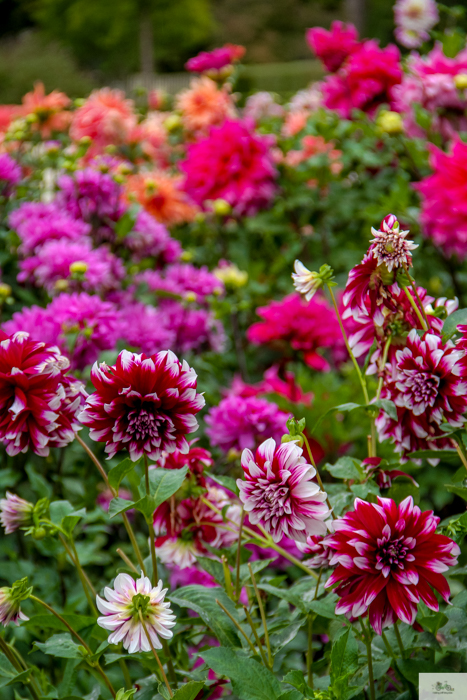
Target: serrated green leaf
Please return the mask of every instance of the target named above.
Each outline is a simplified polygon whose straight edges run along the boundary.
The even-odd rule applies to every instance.
[[[152,518],[157,506],[156,505],[156,501],[154,496],[150,495],[146,495],[138,501],[133,503],[133,507],[144,515],[144,517],[148,520]]]
[[[77,644],[72,639],[70,634],[58,634],[51,637],[43,643],[35,641],[34,645],[44,653],[55,657],[64,658],[83,658],[83,653]]]
[[[331,677],[333,684],[340,679],[344,679],[355,673],[358,667],[358,647],[352,627],[348,627],[335,639],[331,653]]]
[[[108,512],[109,518],[114,518],[115,516],[135,507],[135,502],[116,497],[110,502]]]
[[[215,635],[224,646],[235,647],[239,647],[240,643],[235,626],[216,602],[217,598],[236,620],[237,614],[234,604],[222,588],[208,588],[198,585],[193,585],[178,589],[168,597],[171,601],[182,607],[191,609],[198,614],[201,618],[212,630]]]
[[[443,341],[445,342],[451,338],[457,331],[457,326],[467,324],[467,309],[458,309],[448,316],[444,322],[442,331],[443,335]]]
[[[350,479],[360,481],[365,478],[365,471],[361,466],[361,462],[353,457],[345,456],[338,459],[336,463],[332,465],[328,463],[323,468],[336,478],[343,479]]]
[[[118,491],[122,480],[128,474],[136,467],[140,460],[133,462],[130,458],[126,458],[121,462],[110,470],[108,474],[108,480],[111,487]]]
[[[372,402],[369,406],[370,409],[372,406],[376,406],[381,409],[392,419],[396,421],[398,420],[397,408],[393,401],[386,399],[379,399]]]
[[[28,620],[22,623],[22,627],[32,628],[36,627],[41,629],[60,630],[67,631],[66,627],[58,618],[51,614],[40,614],[32,617]],[[78,632],[82,629],[92,626],[96,623],[96,618],[86,615],[81,615],[66,613],[61,613],[61,616]]]
[[[444,486],[447,491],[455,494],[467,501],[467,487],[460,486],[449,484],[445,484]]]

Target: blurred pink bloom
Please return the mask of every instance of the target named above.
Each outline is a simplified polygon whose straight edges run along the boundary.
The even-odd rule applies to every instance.
[[[136,218],[135,224],[131,232],[127,234],[123,240],[124,245],[131,251],[133,260],[138,262],[147,257],[154,257],[159,265],[164,265],[176,262],[180,257],[182,250],[180,243],[175,239],[171,237],[166,227],[145,211],[141,209]]]
[[[2,153],[0,156],[0,194],[8,198],[14,191],[16,185],[20,182],[22,175],[22,171],[20,166],[8,153]]]
[[[93,91],[81,107],[74,112],[70,128],[70,137],[77,142],[84,138],[89,138],[92,143],[88,153],[96,154],[103,151],[106,146],[123,144],[126,140],[128,133],[136,124],[136,116],[133,109],[133,101],[125,99],[125,95],[122,91],[104,88]]]
[[[28,256],[44,244],[51,241],[82,241],[90,232],[90,226],[81,220],[75,218],[54,203],[26,202],[10,213],[8,221],[11,228],[16,231],[21,241],[19,251],[24,257]]]
[[[395,35],[400,44],[408,48],[416,48],[429,38],[429,31],[439,20],[439,15],[437,5],[435,0],[397,0],[394,6],[394,12],[396,28]]]
[[[196,56],[188,60],[185,67],[188,71],[202,73],[213,71],[218,71],[241,59],[245,52],[245,47],[237,45],[227,44],[224,46],[213,50],[209,52],[201,52]]]
[[[224,284],[205,266],[199,268],[187,263],[176,263],[166,267],[162,271],[148,270],[137,275],[136,282],[145,282],[151,291],[160,291],[165,292],[183,297],[188,293],[194,293],[197,302],[203,302],[207,296],[224,293]]]
[[[336,72],[344,62],[354,51],[358,46],[358,32],[354,25],[350,24],[345,24],[340,21],[333,21],[330,32],[318,26],[307,30],[306,37],[309,47],[314,53],[323,63],[326,69],[331,72]]]

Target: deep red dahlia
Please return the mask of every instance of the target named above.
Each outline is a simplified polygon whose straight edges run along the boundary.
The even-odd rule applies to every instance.
[[[172,351],[161,351],[149,357],[124,350],[120,353],[114,366],[110,367],[103,363],[94,365],[91,374],[91,379],[96,390],[87,400],[84,408],[79,417],[82,423],[90,428],[90,436],[93,440],[106,443],[105,449],[110,458],[123,449],[128,449],[131,458],[134,462],[144,454],[157,461],[164,452],[170,453],[177,449],[187,453],[189,447],[185,436],[195,431],[198,425],[195,415],[204,405],[204,397],[196,392],[197,376],[185,361],[181,362]]]
[[[75,432],[80,428],[76,421],[76,416],[84,390],[81,383],[72,378],[65,377],[64,372],[69,368],[69,360],[61,355],[58,348],[44,343],[31,340],[28,333],[18,332],[10,336],[0,330],[0,439],[6,447],[7,453],[13,456],[30,448],[39,456],[48,456],[50,446],[62,447],[73,440]]]
[[[450,591],[448,584],[442,573],[457,563],[457,557],[460,552],[458,545],[448,537],[435,534],[439,519],[430,511],[422,512],[418,506],[414,506],[412,497],[408,497],[398,506],[392,499],[378,498],[378,504],[368,503],[356,498],[355,510],[334,521],[335,532],[326,538],[326,545],[336,551],[330,563],[339,565],[326,583],[326,588],[338,583],[335,590],[341,598],[336,607],[336,614],[344,613],[353,619],[369,613],[370,624],[379,635],[383,628],[393,624],[397,618],[410,625],[414,623],[420,598],[432,610],[439,611],[438,603],[433,588],[448,602]]]
[[[327,530],[325,520],[331,515],[326,502],[326,495],[312,479],[316,473],[315,468],[306,462],[301,448],[293,442],[281,444],[276,448],[276,442],[271,438],[261,444],[254,455],[248,448],[244,450],[241,459],[245,480],[237,479],[241,500],[252,524],[261,526],[270,533],[275,542],[279,542],[284,535],[298,541],[305,542],[308,535],[324,535]]]

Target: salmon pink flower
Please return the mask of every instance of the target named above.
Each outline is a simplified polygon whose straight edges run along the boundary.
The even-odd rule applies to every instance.
[[[114,582],[114,588],[105,587],[104,592],[105,599],[96,595],[97,606],[102,615],[97,620],[98,625],[104,629],[111,631],[108,640],[110,644],[117,644],[123,641],[123,647],[130,653],[151,651],[151,645],[156,649],[162,649],[161,639],[169,639],[174,635],[170,628],[175,626],[175,616],[171,610],[169,602],[163,602],[168,589],[163,589],[161,579],[156,587],[152,587],[150,580],[142,574],[140,579],[135,580],[127,574],[122,573],[117,576]],[[147,637],[148,633],[151,642]]]
[[[133,101],[125,99],[125,95],[122,91],[104,88],[93,91],[82,106],[78,108],[74,114],[70,128],[70,137],[76,141],[86,137],[92,140],[90,152],[94,154],[102,152],[107,145],[123,144],[132,128],[136,127],[137,120],[133,110]]]
[[[331,514],[326,504],[327,495],[312,480],[316,473],[314,467],[307,463],[302,455],[303,451],[298,445],[292,442],[282,444],[277,447],[275,441],[271,438],[261,444],[254,455],[249,449],[244,450],[242,456],[242,464],[245,480],[237,479],[237,485],[240,491],[240,497],[251,523],[255,525],[259,524],[271,535],[275,542],[279,542],[284,535],[298,541],[305,542],[308,535],[323,535],[327,531],[325,521]]]
[[[155,460],[159,459],[164,451],[170,453],[177,449],[187,453],[189,446],[185,436],[195,431],[198,425],[195,415],[204,405],[204,397],[196,392],[197,376],[185,361],[180,362],[172,351],[162,351],[149,357],[124,350],[120,353],[114,366],[110,367],[103,363],[95,363],[91,372],[91,379],[96,391],[88,397],[84,408],[79,417],[83,424],[89,427],[91,440],[107,443],[105,449],[110,458],[123,449],[128,449],[132,460],[136,461],[144,454]]]
[[[422,512],[418,506],[414,506],[412,497],[408,497],[398,505],[391,499],[378,497],[378,504],[364,502],[357,498],[353,510],[333,522],[335,532],[326,538],[326,543],[335,553],[330,563],[338,566],[326,583],[326,588],[338,584],[335,590],[341,599],[336,606],[336,614],[344,613],[351,618],[357,618],[369,613],[370,624],[379,635],[382,629],[400,620],[410,625],[414,623],[420,598],[431,610],[438,611],[439,607],[437,599],[432,589],[438,592],[445,601],[449,602],[450,589],[443,573],[456,563],[460,550],[457,544],[446,536],[435,534],[439,519],[430,511]]]
[[[207,131],[211,126],[220,125],[226,118],[236,116],[232,99],[225,88],[219,89],[216,83],[208,77],[204,76],[192,81],[190,88],[180,93],[176,101],[176,107],[181,113],[184,126],[188,131],[195,132]]]

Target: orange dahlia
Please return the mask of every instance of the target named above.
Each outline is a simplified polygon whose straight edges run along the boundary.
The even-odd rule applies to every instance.
[[[225,88],[219,89],[215,82],[208,77],[204,76],[193,80],[189,89],[180,93],[176,102],[176,107],[181,111],[183,123],[186,129],[193,132],[206,131],[209,127],[221,124],[227,117],[236,115],[231,97]]]
[[[128,178],[126,185],[126,191],[128,199],[137,201],[158,221],[168,226],[192,221],[196,213],[197,209],[188,199],[181,186],[181,177],[158,171],[139,173]]]

